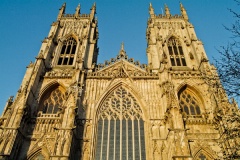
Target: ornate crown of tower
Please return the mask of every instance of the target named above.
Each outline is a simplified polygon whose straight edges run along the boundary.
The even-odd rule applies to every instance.
[[[97,64],[98,50],[97,45],[98,37],[97,20],[95,16],[96,8],[95,2],[89,14],[80,14],[80,5],[78,5],[74,14],[65,14],[66,3],[60,8],[57,21],[52,24],[48,37],[44,39],[38,55],[35,62],[29,64],[16,98],[10,97],[0,119],[0,159],[26,159],[30,160],[41,159],[62,160],[73,159],[92,160],[96,159],[123,160],[127,159],[142,160],[163,160],[225,159],[229,156],[238,154],[239,139],[234,139],[240,132],[234,127],[239,125],[239,110],[235,101],[229,102],[218,77],[214,66],[209,64],[201,41],[197,39],[193,26],[189,21],[187,13],[182,4],[180,4],[181,15],[171,15],[169,8],[165,4],[165,15],[156,15],[151,3],[149,7],[150,18],[148,20],[147,33],[147,52],[148,64],[142,64],[127,56],[123,43],[117,56],[101,64]]]
[[[202,42],[196,38],[196,34],[193,26],[189,21],[187,13],[185,9],[181,3],[180,5],[181,15],[171,15],[169,8],[165,4],[165,14],[156,15],[153,8],[150,3],[149,10],[150,17],[148,20],[147,35],[147,46],[148,44],[147,50],[148,64],[151,65],[153,70],[157,70],[166,64],[167,64],[167,68],[171,68],[173,70],[196,70],[200,67],[203,60],[206,56],[203,46]]]
[[[10,97],[3,113],[1,127],[4,128],[1,144],[0,150],[2,158],[11,159],[34,159],[38,158],[53,159],[58,157],[62,157],[66,159],[70,156],[70,149],[72,141],[73,131],[75,127],[75,119],[80,101],[84,83],[85,70],[91,71],[95,63],[97,63],[98,51],[97,45],[98,35],[97,20],[95,16],[96,10],[96,4],[94,3],[89,14],[80,14],[80,3],[77,7],[74,14],[65,14],[66,3],[64,3],[60,9],[56,20],[51,26],[48,36],[42,41],[42,45],[34,63],[30,62],[20,88],[14,101],[12,96]],[[25,145],[31,141],[30,145]],[[84,118],[80,116],[78,118]]]

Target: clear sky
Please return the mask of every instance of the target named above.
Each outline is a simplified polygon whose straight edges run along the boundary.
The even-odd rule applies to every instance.
[[[147,20],[149,16],[148,11],[149,4],[151,1],[156,14],[161,14],[164,9],[164,4],[167,4],[170,9],[171,15],[180,14],[179,0],[117,0],[42,0],[0,0],[0,49],[0,72],[1,76],[0,81],[0,113],[1,113],[9,96],[15,95],[21,84],[21,82],[26,70],[26,66],[32,61],[34,61],[39,51],[41,45],[41,41],[47,36],[52,22],[56,21],[57,16],[59,9],[65,1],[67,4],[66,13],[73,14],[78,4],[81,3],[81,13],[90,13],[90,9],[93,3],[96,2],[97,8],[99,35],[98,47],[100,48],[98,62],[102,62],[116,56],[120,48],[121,42],[124,42],[126,51],[128,56],[140,61],[142,63],[147,63],[146,52],[146,32]],[[238,7],[234,0],[180,0],[186,9],[191,23],[195,26],[195,30],[199,39],[203,41],[206,52],[211,62],[213,62],[213,57],[217,58],[219,55],[216,49],[223,45],[226,45],[230,39],[231,35],[224,29],[223,25],[230,26],[234,21],[233,15],[227,10],[230,8],[237,11]]]

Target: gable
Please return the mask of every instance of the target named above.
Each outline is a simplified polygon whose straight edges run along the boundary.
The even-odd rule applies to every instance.
[[[151,73],[147,70],[149,70],[149,68],[146,64],[142,64],[142,65],[137,61],[133,62],[135,61],[131,58],[129,59],[123,58],[119,58],[121,59],[111,59],[111,61],[106,61],[105,64],[101,64],[97,65],[96,70],[87,74],[87,78],[98,78],[96,77],[103,78],[124,78],[128,77],[133,78],[158,78],[158,77],[157,73]]]

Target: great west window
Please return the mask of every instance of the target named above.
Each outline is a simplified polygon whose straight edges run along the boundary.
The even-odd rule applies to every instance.
[[[74,58],[76,50],[77,43],[75,39],[71,37],[67,39],[68,40],[63,41],[63,43],[59,57],[58,61],[58,65],[72,65],[73,63]]]
[[[97,138],[95,160],[105,160],[107,159],[112,160],[146,160],[145,149],[144,124],[142,117],[142,112],[138,104],[135,99],[127,90],[122,87],[120,87],[113,92],[105,101],[101,107],[98,116]]]
[[[171,64],[173,66],[186,66],[186,63],[182,47],[179,41],[179,40],[176,39],[172,37],[168,40],[168,48]]]

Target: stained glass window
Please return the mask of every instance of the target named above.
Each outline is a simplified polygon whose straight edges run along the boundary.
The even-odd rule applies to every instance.
[[[45,160],[45,157],[40,153],[37,154],[37,155],[30,159],[33,160]]]
[[[58,61],[58,65],[72,65],[73,63],[74,58],[76,50],[77,43],[75,39],[71,37],[67,39],[68,40],[63,41],[63,46],[62,46]]]
[[[180,106],[185,113],[190,116],[195,117],[201,117],[201,113],[198,100],[197,100],[196,96],[187,89],[186,89],[179,93]]]
[[[122,87],[120,87],[111,93],[100,108],[100,112],[98,115],[98,125],[96,149],[96,155],[95,160],[103,160],[107,159],[116,160],[126,160],[124,159],[133,160],[146,160],[145,149],[144,123],[142,119],[142,112],[136,100],[127,90]]]
[[[64,101],[64,97],[62,93],[59,88],[55,88],[57,89],[53,90],[46,95],[43,100],[42,105],[42,113],[47,114],[56,114],[59,108],[62,107],[63,101]]]
[[[186,66],[185,56],[184,58],[184,56],[182,47],[179,41],[179,40],[176,39],[172,37],[168,41],[168,48],[171,64],[173,66]]]

